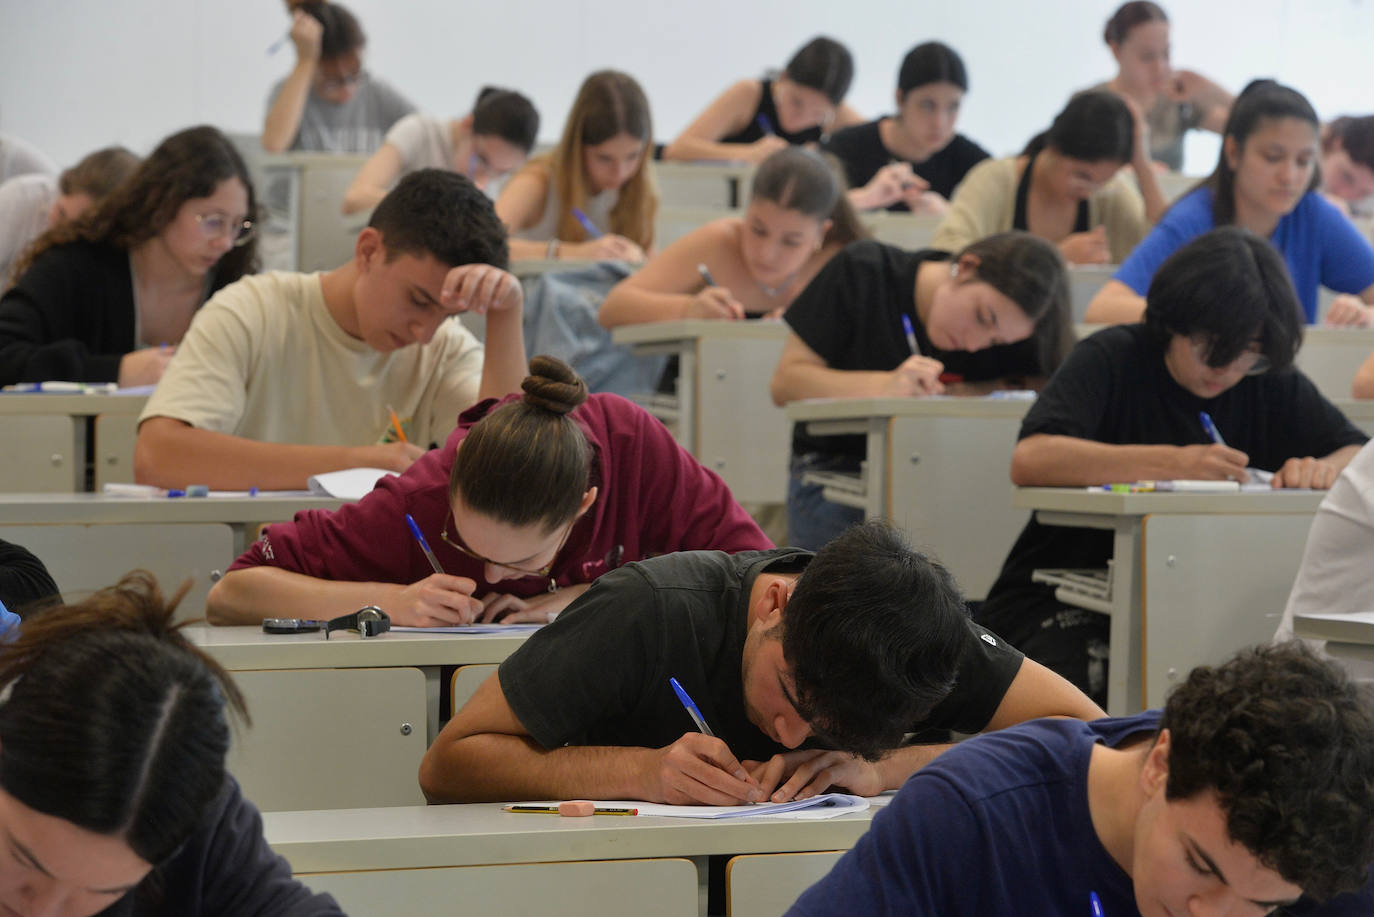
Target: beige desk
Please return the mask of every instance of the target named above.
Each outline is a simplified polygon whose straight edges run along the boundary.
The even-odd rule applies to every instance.
[[[671,429],[678,441],[706,467],[721,475],[739,502],[785,503],[791,427],[781,409],[773,404],[767,388],[789,330],[781,321],[766,320],[737,322],[686,320],[622,326],[613,330],[612,339],[616,344],[628,344],[644,355],[675,355],[680,362],[676,393],[670,396],[646,395],[640,402]]]
[[[1087,601],[1059,590],[1058,596],[1067,603],[1110,615],[1111,635],[1108,713],[1120,716],[1161,704],[1170,686],[1198,664],[1221,662],[1241,648],[1272,639],[1301,559],[1311,519],[1324,494],[1319,492],[1215,494],[1120,494],[1069,488],[1020,488],[1013,493],[1016,507],[1033,510],[1042,524],[1102,529],[1113,533],[1112,588],[1108,602]]]
[[[1304,332],[1304,340],[1295,362],[1297,367],[1309,376],[1323,395],[1332,400],[1349,400],[1355,374],[1359,367],[1374,351],[1374,329],[1348,329],[1307,326]]]
[[[1120,265],[1069,265],[1068,270],[1072,315],[1074,323],[1081,325],[1088,307],[1092,300],[1104,285],[1110,280]],[[1097,331],[1101,326],[1083,326]]]
[[[0,537],[24,546],[41,558],[69,601],[113,583],[132,568],[150,569],[169,595],[188,576],[194,585],[181,607],[183,615],[200,616],[209,587],[211,571],[225,568],[244,550],[258,523],[290,520],[296,511],[311,508],[336,509],[343,501],[319,497],[193,498],[133,498],[93,494],[0,494]]]
[[[850,848],[868,828],[874,810],[818,821],[773,821],[747,818],[718,822],[665,818],[599,816],[575,819],[503,813],[495,804],[265,813],[264,832],[271,846],[291,862],[294,872],[313,888],[355,890],[360,876],[369,884],[393,890],[393,900],[404,902],[409,883],[437,875],[456,883],[466,876],[487,880],[492,871],[521,863],[527,871],[509,876],[524,879],[523,887],[502,883],[508,893],[518,895],[514,908],[506,898],[492,898],[488,887],[462,898],[469,909],[503,913],[620,914],[619,903],[608,909],[607,897],[578,889],[562,895],[548,866],[573,867],[574,872],[603,868],[607,862],[651,861],[722,854],[830,851]],[[649,897],[638,897],[629,913],[664,913],[690,915],[698,913],[695,870],[690,884],[676,881]],[[404,905],[395,913],[414,914]]]
[[[962,589],[973,600],[985,597],[1027,516],[1012,506],[1009,466],[1022,418],[1033,402],[1028,400],[975,398],[883,398],[879,399],[829,399],[795,402],[785,408],[788,420],[805,423],[811,435],[863,435],[867,437],[866,462],[861,476],[817,475],[814,480],[825,485],[826,499],[863,510],[867,519],[889,519],[908,533],[915,545],[936,555],[951,571]]]
[[[692,206],[680,205],[659,207],[655,217],[654,248],[660,251],[675,241],[706,224],[724,218],[740,218],[743,214],[742,206],[745,202],[741,200],[741,207],[701,206]]]
[[[6,434],[0,438],[0,468],[4,468],[5,486],[14,491],[36,493],[80,492],[86,489],[88,459],[94,462],[94,486],[98,491],[106,481],[131,481],[133,449],[137,417],[147,400],[147,395],[97,394],[40,394],[0,393],[0,421]]]
[[[755,166],[750,163],[737,162],[687,161],[658,161],[651,164],[658,187],[661,207],[678,207],[717,208],[724,210],[741,208],[746,202]]]
[[[867,227],[876,240],[909,250],[928,248],[943,217],[938,215],[902,213],[880,210],[860,214],[861,223]]]
[[[280,220],[272,220],[270,226],[280,225],[285,233],[283,269],[304,271],[331,270],[346,262],[352,255],[357,235],[368,222],[370,213],[341,214],[344,193],[369,156],[358,154],[296,152],[256,157],[255,164],[262,176],[259,193],[263,200],[283,199],[287,208]],[[284,191],[277,193],[275,187],[284,187]]]
[[[1357,400],[1347,397],[1341,398],[1331,398],[1332,402],[1357,427],[1369,435],[1374,436],[1374,400]]]
[[[258,626],[213,627],[195,624],[187,629],[188,637],[233,674],[248,703],[254,727],[236,737],[229,765],[252,800],[262,809],[350,807],[365,801],[375,805],[413,805],[423,802],[416,777],[421,757],[439,731],[440,667],[502,661],[523,643],[527,635],[484,635],[389,633],[365,639],[353,633],[282,635],[265,634]]]

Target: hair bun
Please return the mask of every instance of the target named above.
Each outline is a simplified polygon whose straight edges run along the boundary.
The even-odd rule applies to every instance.
[[[572,368],[562,361],[548,355],[536,355],[529,362],[530,375],[522,381],[525,402],[564,416],[588,399],[588,389],[586,383]]]

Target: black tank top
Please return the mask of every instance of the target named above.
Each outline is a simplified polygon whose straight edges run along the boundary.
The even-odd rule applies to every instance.
[[[1029,231],[1027,212],[1027,200],[1033,167],[1038,153],[1029,158],[1017,187],[1012,228],[1016,230]],[[1091,228],[1088,201],[1080,201],[1073,233],[1089,232]]]
[[[817,142],[822,138],[822,127],[816,126],[797,133],[787,133],[782,130],[771,91],[772,80],[764,79],[761,83],[761,91],[759,104],[748,125],[738,133],[722,138],[721,143],[751,143],[760,139],[767,133],[775,134],[793,145]],[[765,132],[760,121],[761,118],[766,120],[771,129]]]

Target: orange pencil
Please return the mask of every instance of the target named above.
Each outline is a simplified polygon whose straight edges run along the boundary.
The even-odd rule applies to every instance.
[[[399,441],[403,443],[409,443],[405,433],[400,420],[394,409],[389,404],[387,407],[394,430]]]

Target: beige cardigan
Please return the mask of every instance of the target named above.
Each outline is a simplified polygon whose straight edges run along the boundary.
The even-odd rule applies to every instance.
[[[932,248],[956,253],[981,238],[1012,229],[1018,180],[1016,157],[985,160],[970,170],[955,191],[949,211],[937,229],[932,242]],[[1145,212],[1144,202],[1131,177],[1123,169],[1089,199],[1089,221],[1091,226],[1105,225],[1113,263],[1120,264],[1143,238],[1150,228]]]

